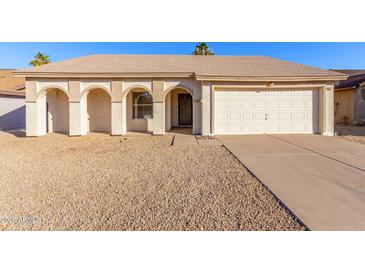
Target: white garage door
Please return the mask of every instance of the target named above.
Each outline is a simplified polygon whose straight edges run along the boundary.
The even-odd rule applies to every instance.
[[[215,91],[214,96],[214,130],[215,134],[250,134],[273,133],[317,133],[319,124],[318,115],[318,90],[243,90],[241,91]]]

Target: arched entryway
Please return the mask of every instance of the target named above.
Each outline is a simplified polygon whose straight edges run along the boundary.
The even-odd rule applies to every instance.
[[[111,98],[108,92],[101,88],[95,88],[90,90],[87,94],[87,132],[104,132],[111,133]]]
[[[41,96],[40,100],[46,100],[46,113],[45,119],[46,127],[46,132],[50,133],[54,132],[69,133],[69,99],[66,93],[62,90],[58,88],[50,88],[45,90]]]
[[[174,129],[181,128],[185,129],[191,133],[192,133],[193,123],[193,98],[191,94],[188,90],[181,88],[175,88],[170,91],[166,94],[165,101],[165,127],[166,131],[170,131]]]
[[[131,89],[125,96],[127,110],[126,111],[126,121],[127,131],[132,132],[153,132],[153,98],[150,91],[140,87]]]

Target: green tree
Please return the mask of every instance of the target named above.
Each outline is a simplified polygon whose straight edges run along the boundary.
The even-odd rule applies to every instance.
[[[34,59],[28,64],[33,66],[35,66],[33,67],[40,66],[46,64],[52,63],[48,55],[45,55],[40,52],[38,52],[34,57]]]
[[[191,55],[212,55],[216,54],[214,52],[211,48],[209,48],[207,44],[203,42],[200,42],[196,47],[195,51],[191,53],[193,54]]]

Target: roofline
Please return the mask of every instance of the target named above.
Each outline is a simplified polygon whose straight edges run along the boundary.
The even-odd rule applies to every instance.
[[[200,76],[196,76],[196,79],[202,81],[259,81],[257,82],[264,81],[318,81],[336,81],[345,80],[347,79],[347,75],[339,75],[333,76],[335,75],[321,76],[248,76],[244,77],[232,76],[227,77],[223,76],[224,77],[218,76],[202,76],[198,75]]]
[[[354,85],[356,86],[342,87],[339,88],[335,86],[334,89],[336,91],[340,91],[354,89],[358,88],[358,86]]]
[[[181,77],[185,78],[190,77],[194,77],[194,73],[188,72],[173,72],[159,73],[161,72],[156,73],[152,72],[148,73],[132,73],[134,72],[128,73],[90,73],[68,72],[34,72],[18,71],[12,73],[16,77],[32,77],[36,78],[40,77],[57,78],[75,78],[73,77],[82,78],[116,78],[131,77],[135,78],[158,77],[164,77],[168,78],[175,77]]]
[[[215,76],[195,75],[195,73],[189,72],[167,72],[163,73],[159,72],[141,73],[86,73],[54,72],[32,72],[18,71],[12,73],[16,77],[25,77],[38,78],[42,77],[53,78],[124,78],[128,77],[137,78],[151,78],[155,77],[164,78],[188,78],[195,77],[199,81],[322,81],[320,80],[329,81],[336,81],[345,80],[349,77],[345,74],[341,75],[308,76]]]
[[[18,92],[8,91],[0,90],[0,95],[5,95],[19,97],[24,97],[25,99],[25,94],[26,93],[22,94]]]

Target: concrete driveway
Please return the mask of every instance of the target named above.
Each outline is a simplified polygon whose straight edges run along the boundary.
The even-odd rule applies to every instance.
[[[335,138],[317,135],[249,135],[247,136],[218,136],[217,138],[260,180],[306,225],[310,230],[365,230],[365,145],[339,140]]]

